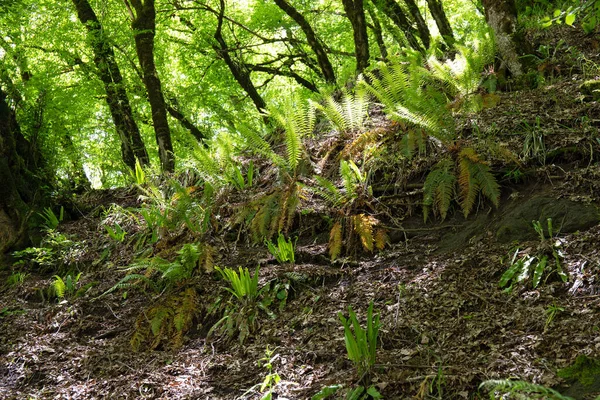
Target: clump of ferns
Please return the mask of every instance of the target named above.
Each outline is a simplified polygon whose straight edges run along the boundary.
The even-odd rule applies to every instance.
[[[440,160],[434,167],[428,175],[423,186],[423,215],[426,222],[431,212],[443,220],[447,217],[448,212],[453,202],[457,201],[461,208],[465,218],[472,212],[477,200],[481,197],[487,198],[494,206],[498,207],[500,198],[500,187],[489,166],[472,148],[466,147],[461,149],[457,147],[454,152]]]
[[[149,290],[157,294],[157,298],[153,304],[142,311],[136,320],[134,333],[131,339],[132,348],[137,351],[143,347],[150,349],[155,349],[162,344],[167,346],[178,347],[182,344],[184,335],[191,327],[198,310],[198,295],[194,287],[194,282],[200,271],[209,272],[213,270],[213,249],[208,245],[199,243],[197,244],[186,244],[178,251],[175,260],[169,261],[159,257],[143,259],[124,269],[128,273],[120,281],[102,295],[106,295],[117,290],[128,290],[134,288]]]
[[[140,187],[143,192],[140,198],[144,203],[138,210],[146,224],[151,236],[151,243],[155,243],[160,239],[179,234],[185,227],[194,234],[204,234],[210,227],[210,221],[214,197],[214,188],[207,180],[202,186],[184,186],[175,179],[170,179],[167,184],[161,186],[150,183]]]
[[[359,209],[369,205],[369,199],[372,195],[368,186],[366,176],[352,160],[341,160],[340,165],[340,175],[343,188],[338,188],[332,181],[320,176],[314,176],[315,185],[309,189],[328,202],[332,208],[337,214],[330,232],[328,246],[331,259],[335,261],[341,254],[345,244],[346,249],[356,249],[361,246],[367,252],[372,252],[376,249],[382,250],[388,242],[387,234],[377,219],[364,213],[357,213]],[[359,241],[360,246],[355,246]]]
[[[235,222],[245,224],[249,229],[253,242],[260,243],[266,238],[272,238],[277,232],[287,232],[293,222],[294,215],[299,201],[300,188],[298,184],[298,176],[306,174],[307,163],[301,162],[305,153],[303,139],[313,132],[315,120],[314,106],[308,102],[293,98],[287,102],[282,110],[272,109],[270,113],[284,131],[284,152],[268,142],[261,133],[246,126],[242,133],[247,141],[248,149],[259,155],[268,159],[277,168],[279,184],[270,192],[251,200],[249,204],[244,205]]]

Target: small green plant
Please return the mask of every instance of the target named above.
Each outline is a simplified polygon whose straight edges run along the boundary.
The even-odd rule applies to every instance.
[[[273,363],[280,356],[277,354],[273,355],[275,350],[270,350],[268,346],[265,351],[265,356],[259,360],[259,366],[263,366],[267,370],[267,374],[264,379],[260,387],[261,393],[264,393],[260,400],[271,400],[273,397],[273,391],[278,384],[281,380],[281,379],[278,373],[274,371]]]
[[[226,333],[231,339],[237,332],[240,343],[243,343],[245,340],[257,327],[258,308],[268,311],[265,306],[258,301],[261,291],[258,287],[258,275],[259,267],[256,268],[254,275],[251,275],[248,269],[239,267],[239,273],[232,269],[215,267],[225,281],[229,282],[231,287],[224,287],[232,296],[226,305],[224,315],[209,331],[208,336],[210,336],[213,332]],[[219,298],[215,304],[214,309],[218,308]]]
[[[494,400],[498,398],[504,398],[505,395],[513,396],[517,399],[521,399],[525,400],[534,398],[538,399],[555,400],[574,400],[572,397],[565,396],[554,390],[541,385],[534,384],[523,381],[514,381],[506,379],[508,380],[487,380],[480,385],[480,388],[486,388],[489,392],[490,399]]]
[[[585,386],[589,386],[594,385],[594,383],[600,375],[600,360],[583,355],[579,355],[575,360],[573,364],[558,371],[557,376],[566,380],[575,380]]]
[[[554,302],[553,304],[549,305],[547,309],[546,310],[546,322],[544,327],[544,331],[548,330],[547,329],[553,321],[555,317],[559,312],[563,312],[565,308],[557,306]]]
[[[265,240],[265,244],[267,245],[269,251],[275,258],[280,264],[286,263],[295,264],[295,243],[293,243],[291,238],[286,240],[283,234],[280,233],[277,240],[277,245],[270,241]]]
[[[134,180],[134,182],[138,185],[142,185],[147,182],[146,181],[146,176],[144,170],[139,161],[136,157],[135,170],[131,173]]]
[[[16,287],[21,286],[24,282],[28,275],[27,273],[23,272],[13,272],[7,279],[6,284],[10,287]]]
[[[80,289],[86,288],[82,291],[78,290],[79,280],[82,274],[81,272],[75,275],[70,273],[61,278],[59,275],[54,275],[54,279],[51,285],[52,290],[54,295],[60,300],[62,300],[66,297],[77,297],[90,287],[87,285]]]
[[[118,223],[115,223],[115,227],[114,228],[108,225],[105,226],[107,232],[110,237],[115,241],[119,242],[123,242],[125,237],[126,233]]]
[[[64,217],[64,209],[62,205],[58,216],[54,213],[52,209],[49,207],[44,208],[43,212],[38,214],[42,217],[44,223],[44,228],[49,231],[55,230],[62,221]]]
[[[243,175],[242,171],[239,165],[233,165],[232,170],[229,175],[226,179],[232,184],[239,190],[243,190],[249,188],[253,186],[254,172],[254,165],[252,161],[249,162],[246,177],[245,179]]]
[[[70,239],[66,235],[55,230],[49,230],[42,240],[39,247],[30,247],[13,253],[13,256],[18,260],[13,266],[18,267],[24,266],[30,268],[35,268],[41,271],[64,271],[63,267],[75,265],[77,259],[83,251],[81,244]]]
[[[379,314],[373,315],[373,303],[371,300],[367,313],[367,328],[363,329],[359,323],[356,315],[350,305],[348,308],[349,317],[347,320],[341,312],[337,314],[344,328],[344,333],[345,341],[348,357],[356,366],[359,376],[364,377],[368,380],[371,369],[375,363],[378,334],[380,326],[379,319]]]
[[[536,117],[536,121],[534,126],[529,125],[527,122],[522,122],[526,132],[524,141],[522,154],[524,159],[531,159],[529,158],[537,159],[543,166],[545,163],[547,153],[544,138],[544,133],[541,127],[540,117]]]
[[[557,240],[555,241],[553,235],[552,219],[548,217],[547,221],[548,239],[546,239],[543,227],[539,221],[532,221],[535,230],[539,235],[541,244],[539,253],[535,255],[526,254],[519,258],[518,257],[520,250],[516,249],[510,261],[510,266],[504,273],[500,279],[499,286],[502,288],[506,287],[505,291],[509,292],[513,290],[514,285],[522,282],[531,277],[533,289],[540,284],[545,273],[546,273],[546,281],[552,273],[556,273],[563,282],[568,281],[568,275],[563,271],[560,259],[561,257],[559,250],[561,242]]]
[[[356,400],[379,399],[383,399],[383,397],[373,385],[366,389],[364,386],[358,386],[348,390],[344,399],[347,400]],[[323,388],[317,393],[311,397],[311,400],[322,400],[332,398],[338,392],[343,388],[343,385],[337,384],[335,385],[330,385]],[[340,398],[338,395],[336,398]]]

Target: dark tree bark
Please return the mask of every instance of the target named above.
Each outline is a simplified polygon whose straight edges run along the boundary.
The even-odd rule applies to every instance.
[[[206,147],[207,146],[206,141],[209,137],[199,129],[181,112],[173,105],[166,103],[167,110],[171,116],[179,121],[184,128],[188,129],[193,136],[201,143]],[[177,103],[172,100],[171,98],[171,103]]]
[[[135,168],[135,159],[137,158],[142,166],[149,163],[149,158],[138,127],[133,115],[121,73],[115,59],[114,51],[104,36],[102,27],[94,11],[87,0],[72,0],[77,12],[79,20],[86,26],[88,37],[94,53],[94,61],[106,92],[106,100],[117,132],[120,138],[122,157],[126,165],[133,169]]]
[[[336,79],[334,71],[326,52],[317,37],[314,31],[304,16],[289,3],[285,0],[274,0],[277,5],[300,26],[306,37],[309,45],[315,54],[320,68],[323,74],[325,81],[331,84],[336,84]]]
[[[370,3],[365,4],[366,7],[372,22],[372,29],[376,39],[380,52],[381,58],[386,61],[388,57],[388,52],[384,40],[383,36],[383,32],[381,24],[375,11]]]
[[[410,46],[417,51],[424,52],[423,48],[417,39],[418,33],[412,26],[405,15],[403,10],[395,0],[372,0],[373,4],[392,20],[397,27],[403,32]]]
[[[363,0],[342,0],[345,12],[352,25],[354,40],[356,61],[357,65],[356,67],[357,73],[362,73],[368,66],[370,57],[366,21]]]
[[[451,48],[454,46],[455,40],[451,25],[450,24],[443,7],[441,0],[427,0],[428,7],[435,21],[439,31],[448,47]]]
[[[429,30],[425,21],[417,5],[414,0],[404,0],[409,10],[417,25],[418,32],[425,49],[429,49],[431,36]]]
[[[517,31],[517,12],[514,0],[483,0],[483,4],[485,11],[486,20],[494,32],[498,51],[502,59],[504,66],[515,76],[519,76],[523,74],[525,68],[518,56],[526,52],[529,46]]]
[[[225,6],[224,0],[220,0],[220,9],[218,17],[218,25],[214,37],[217,43],[213,47],[218,56],[221,57],[229,68],[234,78],[240,85],[252,100],[259,113],[265,114],[266,110],[266,104],[258,92],[251,79],[249,71],[244,64],[236,62],[231,56],[226,42],[222,34],[222,30],[224,18]]]
[[[175,165],[175,159],[171,139],[170,129],[168,124],[166,103],[163,94],[154,59],[154,41],[156,25],[156,13],[154,0],[129,0],[135,12],[129,8],[133,18],[132,24],[137,54],[144,80],[144,84],[148,93],[148,97],[152,112],[152,117],[162,170],[165,172],[173,172]],[[127,0],[124,0],[128,5]]]
[[[27,221],[37,195],[41,184],[42,177],[35,173],[41,170],[40,159],[34,155],[39,152],[22,134],[14,112],[7,102],[7,97],[0,86],[0,256],[10,250],[26,246],[29,240],[27,232]]]

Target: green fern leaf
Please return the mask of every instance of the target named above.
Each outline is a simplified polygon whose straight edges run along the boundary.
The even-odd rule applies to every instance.
[[[424,211],[424,219],[426,223],[428,218],[429,210],[433,208],[434,213],[438,213],[443,220],[445,219],[451,203],[454,198],[456,179],[454,172],[454,163],[449,159],[444,159],[439,162],[427,177],[423,187],[424,195],[423,205]]]

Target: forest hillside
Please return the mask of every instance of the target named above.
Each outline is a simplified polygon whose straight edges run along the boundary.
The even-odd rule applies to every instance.
[[[107,0],[18,0],[0,3],[0,399],[600,399],[600,0],[272,0]]]

